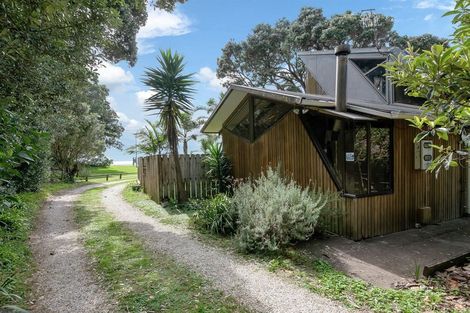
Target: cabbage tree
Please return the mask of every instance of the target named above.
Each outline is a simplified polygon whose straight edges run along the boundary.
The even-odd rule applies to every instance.
[[[194,85],[193,74],[184,74],[184,57],[176,52],[174,53],[169,49],[165,51],[161,50],[157,60],[158,66],[155,68],[147,68],[143,81],[150,89],[154,94],[146,100],[145,110],[158,115],[161,128],[165,131],[169,146],[170,152],[174,160],[175,166],[177,185],[177,193],[178,201],[183,202],[187,200],[187,195],[184,189],[181,168],[179,161],[178,142],[179,129],[181,126],[181,121],[184,114],[189,114],[192,110],[192,95],[195,90],[191,87]]]

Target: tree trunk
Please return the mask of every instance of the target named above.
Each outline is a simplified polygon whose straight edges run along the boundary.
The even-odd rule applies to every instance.
[[[188,198],[184,187],[182,175],[181,168],[179,160],[178,145],[178,138],[177,133],[176,126],[173,120],[171,120],[168,126],[168,137],[175,165],[175,169],[177,190],[177,199],[178,203],[182,203],[187,202]]]

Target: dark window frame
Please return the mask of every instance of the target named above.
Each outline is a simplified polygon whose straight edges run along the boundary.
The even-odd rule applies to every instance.
[[[241,104],[227,119],[223,126],[223,129],[236,136],[250,143],[254,143],[265,133],[280,122],[290,112],[291,112],[294,107],[290,104],[278,101],[276,101],[266,98],[257,96],[247,95],[242,99]],[[263,100],[282,105],[288,106],[291,108],[283,113],[276,122],[275,122],[268,127],[261,133],[256,136],[255,131],[255,100]],[[249,132],[248,137],[243,136],[235,132],[227,127],[241,110],[243,105],[248,101],[248,110],[249,128]]]
[[[321,144],[311,130],[311,127],[314,127],[306,114],[302,114],[300,117],[303,124],[320,157],[337,189],[344,197],[359,198],[393,194],[394,192],[394,155],[393,151],[394,147],[394,121],[382,120],[375,122],[362,122],[358,123],[345,119],[338,118],[354,128],[358,125],[366,125],[367,135],[366,139],[367,145],[367,193],[349,193],[345,190],[346,182],[346,174],[345,169],[340,173],[336,170],[323,149]],[[383,127],[375,127],[378,128],[388,128],[390,137],[389,150],[388,154],[389,158],[389,163],[391,175],[390,180],[390,190],[379,192],[371,192],[371,130],[374,124],[378,126],[382,124]],[[338,152],[344,156],[346,151],[343,143],[342,151]],[[343,158],[341,167],[346,167],[346,162]],[[344,132],[341,136],[345,136]]]

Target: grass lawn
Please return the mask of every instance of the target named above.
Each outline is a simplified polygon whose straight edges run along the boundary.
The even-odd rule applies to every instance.
[[[110,293],[117,301],[120,312],[248,312],[231,297],[226,297],[220,292],[211,288],[207,281],[185,267],[178,264],[171,258],[163,254],[155,254],[145,250],[140,240],[128,230],[121,223],[114,220],[111,215],[105,212],[98,200],[102,189],[96,189],[85,192],[80,198],[77,208],[77,218],[85,239],[85,245],[88,251],[95,261],[99,272],[106,281],[106,285]]]
[[[48,196],[58,191],[78,186],[78,184],[56,183],[43,186],[40,191],[36,192],[20,193],[19,197],[23,204],[21,206],[11,208],[0,213],[0,219],[3,223],[0,228],[0,307],[9,304],[14,304],[18,306],[25,307],[27,303],[25,299],[30,289],[26,282],[34,270],[32,255],[28,243],[28,237],[31,231],[38,212]],[[1,284],[8,282],[3,291]]]
[[[108,167],[89,167],[90,174],[93,175],[97,175],[116,174],[124,173],[127,174],[137,174],[137,168],[136,166],[128,165],[111,165]]]
[[[129,180],[133,180],[137,179],[137,167],[130,165],[112,165],[108,167],[89,167],[81,170],[79,174],[80,176],[78,180],[83,182],[85,176],[89,176],[88,179],[89,182],[98,183],[109,181]],[[109,175],[108,180],[106,180],[106,175]],[[122,178],[120,178],[119,174],[122,174]]]
[[[294,248],[287,251],[271,255],[243,255],[247,258],[263,264],[267,270],[277,273],[313,292],[341,302],[346,306],[353,309],[364,309],[376,312],[452,312],[450,308],[442,307],[442,301],[445,295],[441,289],[437,288],[432,289],[420,288],[412,290],[385,289],[372,286],[364,281],[352,278],[334,268],[326,262],[301,254]],[[171,214],[154,202],[144,193],[134,191],[130,188],[126,188],[123,193],[124,199],[148,215],[161,220]],[[229,237],[224,237],[207,234],[199,234],[198,237],[209,243],[226,248],[233,252],[237,251],[234,240]],[[188,227],[189,216],[182,211],[179,215],[187,215],[183,217],[179,216],[180,225]]]

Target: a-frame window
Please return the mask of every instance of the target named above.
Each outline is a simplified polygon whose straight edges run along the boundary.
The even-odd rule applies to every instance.
[[[232,116],[224,127],[233,133],[248,140],[253,141],[260,137],[267,130],[279,121],[285,114],[291,110],[291,105],[257,97],[248,97],[240,106],[236,112]]]

